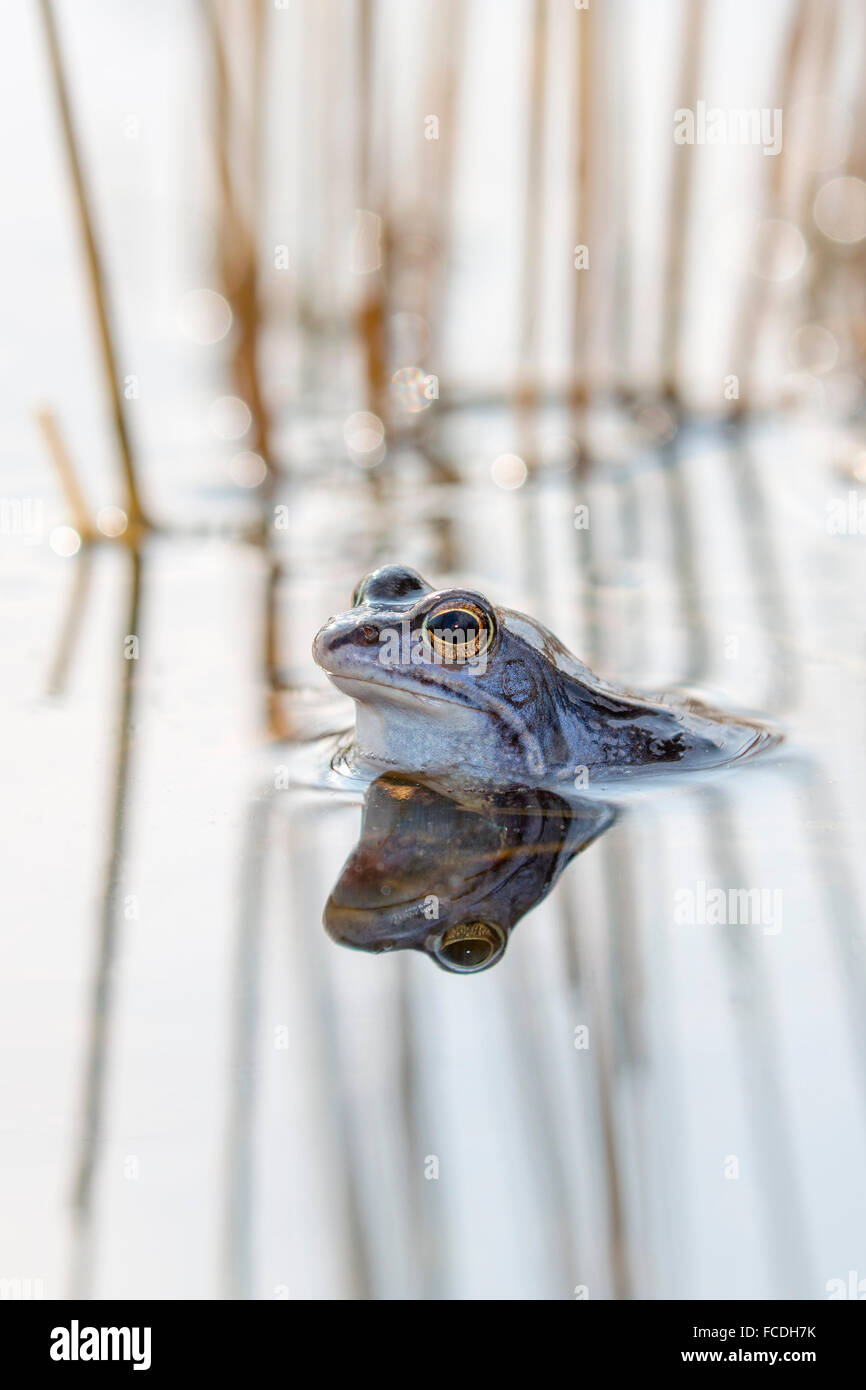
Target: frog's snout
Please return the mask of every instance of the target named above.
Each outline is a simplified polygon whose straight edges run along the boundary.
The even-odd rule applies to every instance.
[[[340,628],[339,619],[331,616],[316,635],[313,642],[312,651],[314,659],[320,667],[327,671],[332,669],[333,654],[340,635]]]
[[[314,640],[312,651],[316,663],[328,673],[337,673],[349,666],[354,665],[361,650],[365,648],[377,647],[380,640],[380,627],[373,622],[359,623],[355,612],[343,616],[333,617],[320,629]]]

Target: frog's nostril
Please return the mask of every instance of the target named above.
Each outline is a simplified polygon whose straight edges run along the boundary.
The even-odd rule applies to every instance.
[[[352,651],[358,648],[377,645],[380,639],[379,627],[373,623],[358,624],[343,617],[332,621],[320,630],[313,642],[313,654],[315,659],[325,670],[330,672],[336,669],[335,664],[345,658],[351,663],[361,659],[359,652],[352,658]]]

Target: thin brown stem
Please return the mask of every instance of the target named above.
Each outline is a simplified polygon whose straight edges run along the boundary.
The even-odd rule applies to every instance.
[[[95,973],[91,988],[89,1030],[81,1111],[82,1125],[72,1198],[74,1229],[72,1281],[72,1297],[90,1297],[93,1271],[94,1233],[93,1224],[93,1189],[104,1140],[106,1084],[114,1003],[114,975],[121,928],[120,915],[123,866],[127,847],[131,745],[135,711],[137,659],[122,660],[122,685],[113,754],[113,778],[110,816],[111,838],[103,876],[101,914]],[[130,584],[124,636],[139,635],[140,605],[142,586],[142,559],[138,548],[129,550]]]
[[[53,411],[46,407],[40,407],[34,413],[70,511],[70,521],[84,542],[93,539],[96,534],[90,519],[90,512],[75,464],[68,449]]]
[[[739,395],[731,412],[739,417],[745,414],[753,403],[753,368],[756,350],[761,335],[770,298],[770,285],[766,279],[749,276],[741,298],[732,355],[732,368],[739,378]],[[779,103],[781,109],[786,112],[791,104],[801,61],[809,19],[810,0],[800,0],[792,21],[781,65]],[[787,147],[784,143],[781,152],[774,158],[767,161],[768,168],[764,196],[764,218],[777,220],[782,215],[785,184],[789,159]]]
[[[672,179],[671,210],[667,252],[665,309],[662,333],[662,388],[667,399],[678,404],[681,396],[679,374],[684,313],[684,296],[688,254],[688,241],[694,172],[694,149],[689,146],[675,146]],[[686,23],[678,87],[678,106],[694,110],[695,105],[705,19],[705,0],[691,0],[686,6]]]
[[[117,365],[117,360],[102,259],[96,236],[91,206],[82,166],[80,150],[55,18],[52,0],[39,0],[55,94],[60,118],[67,163],[73,187],[73,195],[84,247],[91,298],[96,318],[106,388],[110,399],[114,429],[126,486],[126,508],[130,530],[136,533],[148,524],[140,504],[132,445],[127,424]]]
[[[529,421],[538,408],[538,364],[541,255],[543,221],[544,117],[547,82],[547,0],[535,0],[533,14],[529,104],[529,124],[520,301],[520,365],[517,392],[517,405],[524,445],[528,445]],[[530,451],[524,446],[524,454]]]

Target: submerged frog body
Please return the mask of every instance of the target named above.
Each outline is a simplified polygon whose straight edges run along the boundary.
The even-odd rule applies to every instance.
[[[650,769],[715,767],[742,756],[768,739],[759,725],[730,719],[694,703],[661,703],[606,684],[568,652],[544,626],[523,614],[494,606],[480,593],[462,589],[435,590],[412,569],[394,565],[376,570],[357,585],[350,610],[329,620],[314,639],[314,657],[336,686],[356,702],[356,727],[350,758],[374,771],[395,770],[422,773],[442,782],[486,787],[507,784],[571,786]]]

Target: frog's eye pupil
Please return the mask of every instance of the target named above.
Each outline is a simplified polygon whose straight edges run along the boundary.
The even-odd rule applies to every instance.
[[[460,972],[469,972],[479,970],[490,964],[501,955],[505,945],[505,935],[499,927],[485,922],[468,921],[451,928],[444,934],[436,952],[439,962],[449,969]]]
[[[465,641],[476,640],[480,629],[480,625],[477,618],[474,614],[457,611],[451,611],[437,618],[435,624],[434,631],[452,639]]]
[[[454,963],[470,968],[476,967],[486,961],[491,953],[492,947],[489,942],[478,940],[470,940],[456,943],[442,949],[447,958]]]
[[[491,620],[480,610],[473,606],[456,606],[444,607],[429,614],[424,624],[424,633],[435,654],[447,661],[462,662],[478,656],[489,645],[493,632]]]

